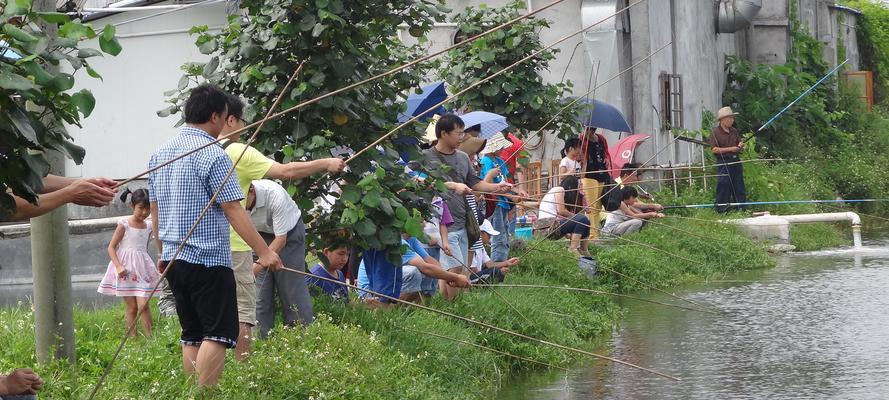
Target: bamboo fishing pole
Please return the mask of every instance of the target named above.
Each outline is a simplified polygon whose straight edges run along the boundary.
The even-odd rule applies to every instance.
[[[496,349],[476,343],[436,333],[420,330],[408,328],[398,328],[403,330],[427,335],[447,340],[466,345],[482,349],[491,352],[524,361],[546,366],[550,368],[559,369],[564,371],[568,371],[567,368],[532,359]]]
[[[234,174],[236,167],[252,143],[256,138],[267,119],[263,119],[263,123],[259,124],[232,165],[221,183],[188,231],[164,270],[160,273],[160,277],[146,300],[144,305],[137,310],[137,315],[133,320],[108,364],[91,392],[89,399],[93,399],[103,384],[129,337],[134,331],[140,315],[150,306],[149,302],[164,280],[169,272],[174,266],[178,256],[184,248],[190,238],[225,186]],[[302,61],[291,76],[284,88],[278,95],[267,113],[271,113],[278,105],[290,87],[305,65],[305,61]]]
[[[629,280],[647,289],[652,290],[671,297],[694,305],[699,307],[706,308],[712,308],[677,295],[673,293],[668,292],[655,286],[645,283],[637,279],[610,268],[604,267],[600,265],[599,268]],[[724,311],[720,310],[718,311],[724,314]]]
[[[303,276],[315,278],[364,292],[390,301],[431,312],[453,319],[479,326],[502,333],[562,350],[584,355],[608,361],[657,375],[669,379],[676,381],[681,381],[681,379],[661,372],[637,365],[611,357],[567,346],[519,333],[445,311],[419,304],[406,301],[368,289],[363,288],[333,279],[286,267],[281,269],[287,271]]]
[[[480,80],[475,82],[463,89],[433,105],[429,106],[429,110],[439,107],[464,94],[470,90],[486,82],[511,70],[517,66],[533,58],[563,42],[596,26],[614,17],[647,0],[640,0],[629,5],[579,30],[569,34],[507,66]],[[422,117],[423,113],[420,113],[397,126],[385,134],[350,157],[351,160],[372,148],[373,148],[402,128],[413,123]],[[639,62],[646,60],[649,56]]]
[[[701,204],[664,206],[665,209],[692,208],[711,208],[719,206],[738,206],[761,205],[781,205],[804,204],[819,204],[842,203],[861,203],[884,202],[889,201],[889,199],[875,198],[869,199],[839,199],[817,200],[797,200],[775,201],[744,202],[724,203],[713,203]]]
[[[638,301],[643,302],[686,310],[695,311],[718,315],[718,313],[704,309],[684,306],[657,301],[629,295],[602,291],[592,289],[560,286],[525,284],[481,284],[475,286],[498,288],[516,288],[539,289],[547,289],[590,293],[605,296],[611,296],[625,298]]]
[[[224,140],[236,137],[241,133],[270,119],[276,119],[282,116],[342,93],[386,77],[436,57],[449,51],[469,44],[478,39],[505,28],[517,22],[532,17],[566,0],[556,0],[552,2],[526,14],[521,15],[460,42],[392,69],[317,97],[305,101],[275,114],[267,115],[264,119],[252,123],[230,133],[219,137],[214,141],[177,156],[167,162],[142,172],[117,184],[114,188],[119,187],[189,155],[204,148]]]

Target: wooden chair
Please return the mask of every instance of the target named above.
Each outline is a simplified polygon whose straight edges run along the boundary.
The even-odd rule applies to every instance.
[[[559,174],[559,165],[562,159],[553,159],[550,163],[549,177],[547,190],[551,188],[559,185],[561,180]]]

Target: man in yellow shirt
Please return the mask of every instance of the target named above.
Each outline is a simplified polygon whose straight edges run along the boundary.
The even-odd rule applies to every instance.
[[[234,137],[230,142],[224,142],[223,147],[233,162],[241,155],[240,161],[235,165],[238,182],[244,193],[248,193],[251,182],[265,178],[285,181],[305,178],[319,172],[326,171],[334,173],[341,172],[345,167],[345,161],[339,158],[329,158],[303,162],[279,163],[265,156],[255,148],[238,142]],[[230,238],[233,267],[237,285],[237,296],[240,327],[239,337],[235,351],[236,358],[243,361],[250,354],[252,330],[256,323],[256,292],[252,250],[235,231],[231,229]],[[313,318],[311,302],[304,278],[294,275],[297,294],[297,312],[303,325],[309,324]],[[222,134],[227,134],[245,126],[242,119],[244,104],[237,96],[230,96],[228,104],[229,117]],[[300,268],[305,266],[287,265],[291,268]]]

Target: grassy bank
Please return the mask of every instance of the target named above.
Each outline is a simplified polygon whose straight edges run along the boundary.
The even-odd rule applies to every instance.
[[[424,311],[405,308],[378,310],[320,300],[315,303],[319,318],[309,329],[284,329],[275,333],[275,339],[257,343],[255,355],[244,365],[229,359],[220,389],[207,393],[195,393],[180,372],[176,320],[155,318],[155,335],[148,339],[137,339],[128,344],[109,377],[99,398],[481,398],[495,391],[504,376],[518,371],[546,368],[420,333],[431,332],[461,339],[553,365],[567,366],[579,360],[577,355],[494,332]],[[548,341],[589,350],[595,341],[606,338],[622,312],[610,298],[581,293],[534,289],[498,288],[494,290],[477,289],[452,304],[436,298],[430,306]],[[717,276],[739,270],[771,266],[771,261],[762,248],[721,223],[682,220],[683,227],[713,238],[707,241],[685,237],[668,228],[655,225],[632,238],[700,262],[689,263],[649,249],[622,243],[596,249],[603,268],[617,270],[653,285],[666,286]],[[45,398],[84,398],[113,353],[123,331],[122,306],[90,311],[76,311],[77,363],[73,367],[61,362],[37,367],[48,383],[41,395]],[[576,258],[569,256],[561,243],[538,243],[509,278],[508,283],[572,286],[609,291],[638,289],[638,285],[605,273],[591,281],[576,267]],[[26,304],[0,310],[0,371],[19,366],[35,365],[32,316]],[[527,320],[502,301],[505,297]]]

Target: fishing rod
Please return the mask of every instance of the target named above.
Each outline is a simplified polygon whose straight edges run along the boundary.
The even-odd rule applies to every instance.
[[[154,295],[169,272],[174,266],[179,255],[212,205],[227,183],[235,173],[235,169],[252,142],[257,138],[259,133],[267,119],[263,119],[263,123],[259,124],[230,168],[219,186],[188,231],[167,265],[161,273],[159,278],[144,305],[137,310],[137,314],[127,330],[111,359],[90,394],[89,399],[94,399],[110,372],[115,362],[130,336],[134,332],[138,319],[150,305],[149,301]],[[268,111],[269,115],[279,104],[297,76],[302,70],[306,61],[302,61],[298,66],[286,84],[284,89],[279,94]]]
[[[537,338],[479,321],[427,306],[403,300],[368,289],[353,285],[330,278],[290,268],[285,266],[282,270],[298,274],[302,276],[314,278],[357,290],[397,303],[417,308],[457,320],[530,341],[542,344],[551,347],[608,361],[657,375],[669,379],[676,381],[682,381],[682,379],[654,370],[611,357],[583,350]]]
[[[729,203],[715,203],[701,204],[664,206],[664,209],[697,208],[726,207],[760,205],[776,205],[799,204],[819,204],[842,203],[861,203],[884,202],[889,201],[889,199],[854,199],[850,200],[844,199],[836,199],[834,200],[798,200],[776,201],[743,202]]]
[[[702,304],[696,302],[666,291],[650,284],[648,284],[630,276],[610,268],[599,265],[598,268],[607,272],[609,272],[631,281],[647,289],[652,290],[671,297],[703,308],[710,308],[709,306]],[[725,312],[720,310],[721,314]]]
[[[643,302],[682,309],[686,310],[695,311],[718,315],[718,313],[712,311],[662,302],[646,299],[639,297],[590,289],[561,286],[522,284],[480,284],[475,286],[488,287],[516,288],[537,289],[545,289],[560,290],[578,292],[591,293],[604,296],[611,296],[625,298]]]
[[[358,87],[394,74],[434,58],[451,50],[470,44],[475,40],[507,27],[517,22],[531,17],[566,0],[556,0],[529,13],[520,15],[512,19],[460,42],[407,63],[357,82],[305,101],[275,114],[268,115],[262,120],[254,122],[227,134],[221,135],[213,141],[177,156],[168,161],[153,168],[144,171],[115,185],[116,188],[140,178],[150,173],[202,149],[230,138],[235,138],[240,134],[270,119],[276,119],[287,114]],[[607,18],[599,22],[604,22]]]
[[[499,350],[479,344],[456,338],[436,333],[420,330],[408,328],[397,328],[405,331],[423,334],[439,338],[474,347],[498,354],[517,359],[565,371],[569,370],[564,367],[558,366],[544,362],[521,356]]]
[[[835,73],[850,60],[846,59],[832,69],[802,93],[794,100],[773,116],[758,129],[742,141],[742,143],[751,139],[773,123],[779,117],[812,91],[829,77]]]

